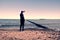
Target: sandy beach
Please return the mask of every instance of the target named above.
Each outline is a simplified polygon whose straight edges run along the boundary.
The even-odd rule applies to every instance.
[[[55,31],[42,29],[25,29],[25,31],[20,31],[17,29],[0,29],[0,40],[60,40],[60,32],[59,31]]]

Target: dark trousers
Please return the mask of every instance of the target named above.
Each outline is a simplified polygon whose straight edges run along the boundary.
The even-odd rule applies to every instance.
[[[20,31],[24,31],[24,23],[21,23],[20,27]]]

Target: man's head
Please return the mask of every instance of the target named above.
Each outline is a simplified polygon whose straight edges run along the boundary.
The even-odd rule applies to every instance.
[[[22,13],[26,11],[21,11],[21,13]]]

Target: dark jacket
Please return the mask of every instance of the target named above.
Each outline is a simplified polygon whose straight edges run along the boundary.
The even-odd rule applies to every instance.
[[[25,19],[23,13],[21,13],[20,16],[20,22],[23,23],[24,23]]]

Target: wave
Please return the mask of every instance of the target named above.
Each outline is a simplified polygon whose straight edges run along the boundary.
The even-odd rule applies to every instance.
[[[7,27],[12,26],[21,26],[19,25],[0,25],[0,27],[6,27],[9,26]]]

